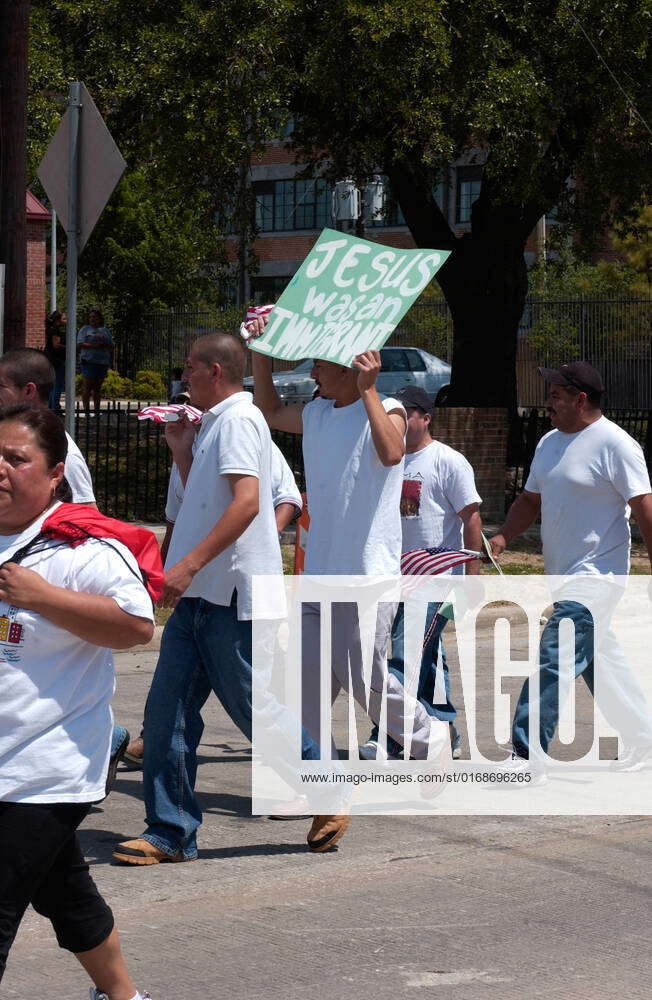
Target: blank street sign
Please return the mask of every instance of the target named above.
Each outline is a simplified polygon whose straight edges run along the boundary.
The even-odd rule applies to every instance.
[[[79,172],[80,184],[78,208],[79,215],[78,252],[82,251],[113,191],[126,167],[126,163],[108,130],[86,87],[81,83],[81,106],[79,141]],[[70,110],[67,110],[39,166],[38,175],[65,229],[68,230],[68,139]]]

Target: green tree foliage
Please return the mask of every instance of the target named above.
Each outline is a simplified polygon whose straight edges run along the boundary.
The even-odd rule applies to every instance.
[[[131,167],[140,169],[156,204],[183,206],[204,226],[212,224],[214,211],[228,207],[231,228],[249,239],[253,215],[242,167],[290,114],[294,115],[296,152],[333,178],[364,178],[376,170],[386,173],[417,245],[453,251],[437,278],[453,315],[455,334],[451,399],[460,404],[515,406],[516,333],[529,282],[522,252],[538,218],[557,205],[561,224],[572,227],[585,251],[605,228],[626,224],[634,206],[649,198],[650,137],[638,114],[650,118],[651,0],[485,0],[406,0],[399,4],[385,0],[220,0],[35,0],[32,66],[38,70],[32,152],[41,148],[53,117],[46,99],[49,86],[60,92],[62,79],[81,78],[87,84]],[[459,239],[432,194],[448,163],[460,157],[484,165],[479,198],[473,206],[470,231]],[[153,258],[128,242],[124,253],[114,246],[111,270],[117,277]],[[163,303],[177,284],[168,278],[149,295]],[[205,262],[215,264],[207,238]]]
[[[297,114],[296,142],[317,168],[329,150],[327,167],[332,176],[365,177],[377,167],[387,173],[417,245],[454,251],[437,278],[454,315],[455,337],[451,399],[458,403],[514,406],[516,330],[529,284],[522,252],[538,218],[557,205],[561,223],[574,228],[586,253],[608,224],[625,221],[650,185],[649,133],[612,77],[614,72],[643,115],[649,115],[650,48],[652,9],[648,0],[632,0],[605,5],[594,0],[489,0],[481,4],[458,0],[413,0],[399,5],[375,0],[344,0],[332,3],[289,1],[284,60],[291,69],[290,99]],[[432,195],[436,182],[450,160],[466,156],[469,163],[485,161],[479,198],[473,207],[470,232],[458,239]]]

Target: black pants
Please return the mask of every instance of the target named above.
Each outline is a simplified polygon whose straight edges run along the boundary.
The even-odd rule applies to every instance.
[[[0,802],[0,980],[3,975],[8,954],[27,906],[31,903],[34,909],[52,922],[60,946],[75,953],[91,950],[107,938],[113,927],[113,915],[94,884],[79,846],[76,830],[90,809],[90,804],[31,804]]]

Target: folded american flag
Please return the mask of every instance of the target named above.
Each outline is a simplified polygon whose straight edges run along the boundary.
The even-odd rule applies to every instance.
[[[245,321],[240,326],[240,333],[245,343],[251,339],[251,335],[247,329],[245,324],[255,319],[265,317],[271,312],[274,307],[273,305],[263,305],[259,306],[248,306]]]
[[[142,410],[138,411],[137,416],[139,420],[145,420],[150,419],[158,423],[164,423],[178,420],[180,411],[185,413],[189,422],[194,423],[199,422],[202,417],[202,412],[198,409],[187,404],[170,404],[168,405],[153,405],[144,407]]]
[[[262,305],[260,306],[248,306],[246,315],[245,322],[249,322],[257,318],[267,316],[275,306],[271,305]]]
[[[454,550],[441,546],[425,549],[415,549],[401,555],[401,575],[434,575],[444,573],[455,567],[472,561],[481,557],[481,553],[470,550]]]

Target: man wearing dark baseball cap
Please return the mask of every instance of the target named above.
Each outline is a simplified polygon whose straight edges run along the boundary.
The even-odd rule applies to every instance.
[[[540,639],[539,738],[529,732],[530,701],[529,682],[525,684],[517,704],[512,729],[512,758],[504,768],[519,773],[532,772],[533,780],[545,781],[545,756],[559,721],[559,630],[562,620],[569,617],[574,622],[576,676],[594,668],[594,628],[592,615],[577,596],[585,582],[575,577],[590,577],[596,584],[601,576],[615,582],[629,573],[630,537],[630,509],[639,526],[652,563],[652,491],[642,448],[632,437],[601,413],[603,382],[598,370],[584,361],[574,361],[555,369],[539,368],[548,385],[547,408],[553,428],[537,445],[524,491],[512,504],[503,527],[490,540],[494,556],[499,556],[509,543],[532,525],[540,514],[545,573],[565,579],[553,612]],[[622,670],[620,683],[609,693],[616,718],[627,721],[619,729],[624,744],[614,770],[640,770],[646,757],[652,754],[652,719],[634,676]],[[615,637],[608,627],[611,610],[600,618],[603,642],[617,648]]]
[[[402,552],[439,546],[457,550],[463,547],[475,551],[482,550],[480,507],[481,499],[477,492],[472,468],[463,455],[432,437],[430,428],[433,397],[418,385],[406,385],[395,395],[407,411],[406,454],[400,503],[402,543]],[[456,710],[451,700],[449,674],[441,636],[446,620],[436,616],[440,605],[432,601],[428,606],[417,697],[431,715],[448,725],[453,758],[461,757],[460,735],[454,724]],[[404,677],[404,613],[401,604],[392,627],[392,654],[389,664],[393,675]],[[385,746],[379,746],[377,725],[367,741],[359,750],[363,760],[385,757]],[[437,664],[442,663],[445,697],[437,694],[442,688],[437,683]],[[387,754],[392,757],[401,751],[400,747],[388,738]],[[479,573],[479,561],[469,564],[468,573]]]
[[[408,407],[417,408],[427,415],[431,413],[434,403],[434,398],[419,386],[407,385],[398,391],[395,396],[407,409]]]
[[[579,361],[564,364],[557,369],[539,367],[538,372],[549,384],[560,385],[582,391],[590,395],[602,394],[604,390],[603,380],[599,372],[587,362]]]

